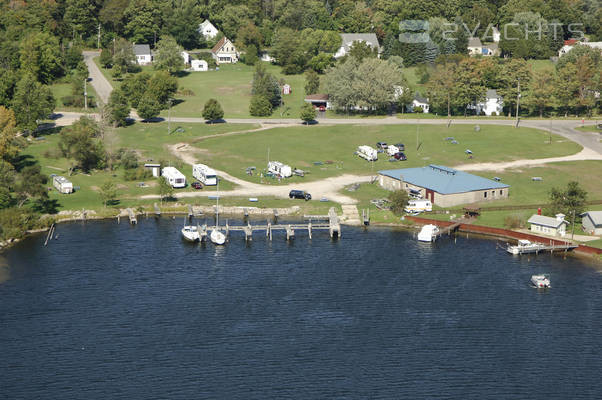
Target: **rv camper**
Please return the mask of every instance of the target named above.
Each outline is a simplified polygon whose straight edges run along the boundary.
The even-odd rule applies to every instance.
[[[357,149],[357,154],[361,157],[369,161],[375,161],[378,159],[378,155],[377,150],[369,146],[365,145],[363,146],[359,146]]]
[[[54,176],[53,180],[53,184],[55,188],[59,191],[59,193],[65,194],[69,194],[73,192],[73,184],[63,176]]]
[[[431,201],[427,200],[409,200],[408,205],[405,207],[404,211],[410,213],[415,212],[419,212],[432,211],[432,205]]]
[[[217,185],[217,178],[215,170],[214,170],[206,165],[202,164],[194,164],[192,170],[192,174],[194,178],[198,180],[202,183],[207,186]]]
[[[182,188],[186,186],[186,179],[184,175],[178,170],[174,167],[165,167],[162,171],[162,175],[168,182],[173,188]]]
[[[399,149],[399,148],[393,145],[389,145],[386,150],[389,156],[393,156],[402,150]]]
[[[283,178],[287,178],[292,176],[292,168],[289,166],[277,161],[269,161],[268,164],[268,172],[269,172],[275,175]]]

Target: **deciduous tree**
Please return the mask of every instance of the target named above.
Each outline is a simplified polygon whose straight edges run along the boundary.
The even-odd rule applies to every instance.
[[[66,128],[61,132],[58,145],[61,152],[66,158],[71,158],[74,162],[74,166],[84,171],[88,171],[95,168],[103,168],[106,156],[102,142],[97,138],[99,135],[99,128],[97,123],[92,119],[83,115],[78,121]]]
[[[318,74],[314,71],[312,70],[308,70],[305,74],[305,87],[304,87],[306,96],[307,95],[309,95],[318,93],[320,85],[320,78]]]
[[[224,115],[223,109],[219,103],[216,99],[209,99],[205,104],[202,113],[203,118],[208,121],[214,121],[222,119]]]
[[[0,162],[3,160],[9,161],[15,158],[19,151],[19,147],[17,144],[17,133],[15,117],[13,111],[2,106],[0,106]]]
[[[117,187],[113,181],[109,180],[102,184],[100,188],[99,194],[102,201],[105,208],[109,202],[110,203],[115,201],[117,197]]]
[[[172,36],[164,36],[157,44],[153,64],[154,68],[158,70],[165,70],[170,73],[174,73],[184,68],[184,61],[181,54],[183,49]]]
[[[46,118],[53,111],[55,104],[55,100],[50,90],[36,81],[30,73],[24,75],[17,85],[13,101],[13,108],[17,124],[20,128],[32,131],[36,129],[38,124],[38,120]]]
[[[304,103],[301,108],[300,113],[300,117],[304,122],[305,124],[310,125],[308,124],[315,120],[316,116],[316,111],[311,103]]]
[[[140,100],[138,104],[137,111],[139,115],[144,121],[148,121],[158,116],[161,110],[161,105],[152,94],[147,91]]]
[[[120,88],[117,88],[112,91],[107,105],[109,113],[109,121],[117,126],[125,126],[127,123],[127,119],[129,115],[131,110],[127,98],[123,92]]]

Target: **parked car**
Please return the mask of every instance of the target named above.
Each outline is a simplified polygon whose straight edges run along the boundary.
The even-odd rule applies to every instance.
[[[376,147],[377,149],[386,150],[387,148],[387,143],[385,142],[377,142]]]
[[[398,152],[393,155],[393,157],[397,160],[402,161],[406,161],[407,159],[407,158],[403,152]]]
[[[323,106],[319,106],[319,108],[318,108],[320,112],[324,112],[326,111],[326,107],[322,105]]]
[[[307,201],[312,199],[311,194],[301,190],[291,190],[289,193],[289,198],[293,199],[303,199]]]
[[[201,183],[197,181],[196,181],[191,184],[191,187],[198,190],[203,188],[203,187],[202,183]]]
[[[405,147],[403,143],[398,143],[394,145],[400,150],[398,151],[404,151],[405,149]]]

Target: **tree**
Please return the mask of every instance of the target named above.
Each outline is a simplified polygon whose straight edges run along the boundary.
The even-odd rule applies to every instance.
[[[145,92],[155,98],[158,103],[162,106],[166,105],[171,97],[177,92],[178,86],[177,78],[171,75],[166,71],[156,71],[151,77],[148,82],[148,88]]]
[[[202,113],[203,119],[210,121],[214,121],[222,119],[224,115],[223,109],[219,103],[216,99],[209,99],[205,104]]]
[[[320,78],[319,76],[316,72],[312,70],[308,70],[305,74],[305,94],[308,95],[314,94],[318,93],[320,85]]]
[[[312,104],[308,103],[304,103],[301,108],[300,114],[300,118],[303,120],[305,124],[310,125],[308,124],[315,120],[316,116],[316,112]]]
[[[335,59],[331,54],[323,53],[319,53],[318,55],[314,56],[308,61],[307,66],[311,69],[319,73],[324,73],[327,69],[335,64]]]
[[[160,197],[161,204],[162,206],[163,199],[168,198],[168,199],[173,197],[174,190],[165,177],[159,177],[158,192],[158,193]]]
[[[72,169],[77,167],[86,172],[92,169],[104,167],[106,156],[102,142],[96,138],[99,136],[99,127],[95,120],[83,115],[80,119],[70,126],[65,128],[60,134],[58,146],[64,157],[73,159],[75,163],[72,167]]]
[[[272,113],[272,105],[265,96],[259,95],[254,95],[251,99],[249,109],[249,111],[252,116],[270,116]]]
[[[124,11],[125,29],[126,35],[135,43],[153,43],[156,36],[160,31],[161,11],[156,3],[150,0],[132,0]]]
[[[367,58],[376,58],[378,54],[377,50],[373,48],[368,44],[362,41],[355,41],[351,46],[347,54],[350,57],[354,58],[360,62]]]
[[[137,108],[139,102],[142,97],[146,92],[149,86],[149,82],[152,76],[147,72],[142,72],[137,74],[127,76],[122,83],[121,87],[130,104],[133,108]]]
[[[353,82],[360,79],[357,74],[359,63],[353,58],[349,58],[343,63],[335,66],[327,71],[322,81],[325,92],[329,94],[329,99],[335,108],[346,110],[356,105],[358,97],[357,91],[353,87]]]
[[[307,59],[300,40],[298,33],[289,28],[282,27],[276,31],[272,40],[272,48],[271,53],[276,60],[276,63],[283,67],[283,72],[287,74],[296,74],[301,72],[304,70]]]
[[[267,72],[264,65],[260,63],[256,65],[255,72],[253,78],[251,95],[263,97],[269,101],[271,105],[270,109],[279,105],[281,101],[281,90],[277,80],[273,75]]]
[[[114,67],[119,66],[123,72],[131,71],[136,64],[136,56],[135,56],[132,43],[122,38],[120,38],[115,41],[114,45],[113,62]]]
[[[129,115],[131,110],[126,97],[122,90],[120,88],[116,88],[110,93],[109,101],[107,105],[109,113],[109,121],[117,126],[123,126],[127,125],[127,119]]]
[[[518,88],[520,83],[521,88],[525,88],[528,87],[531,77],[531,71],[529,65],[525,60],[518,58],[513,58],[503,64],[501,70],[500,82],[501,86],[498,92],[504,99],[504,104],[508,107],[510,117],[514,108],[515,110],[516,103],[519,93]]]
[[[153,95],[148,92],[146,92],[140,100],[138,104],[137,111],[140,116],[145,122],[158,116],[161,110],[161,104],[157,101]]]
[[[60,45],[58,39],[54,36],[46,32],[34,32],[26,36],[19,45],[20,63],[23,74],[31,74],[35,80],[45,84],[49,83],[61,76],[64,72],[62,65]]]
[[[157,44],[153,64],[154,68],[158,70],[165,70],[170,73],[174,73],[184,68],[184,61],[181,54],[183,49],[172,36],[164,36]]]
[[[577,99],[579,92],[579,85],[575,78],[577,71],[575,64],[571,63],[568,63],[558,70],[554,82],[554,95],[558,101],[559,107],[565,111],[565,117],[568,116],[569,110],[577,105]]]
[[[392,205],[390,205],[392,213],[398,216],[403,214],[404,210],[408,203],[409,198],[408,193],[404,190],[398,190],[389,194],[388,199]]]
[[[108,203],[113,203],[117,196],[117,187],[113,181],[107,181],[101,185],[99,193],[105,209]]]
[[[243,60],[246,65],[255,65],[259,60],[258,55],[258,51],[256,46],[252,44],[246,46],[246,52],[244,56]]]
[[[44,199],[48,197],[47,191],[45,185],[47,182],[47,177],[41,173],[41,167],[38,165],[24,167],[19,175],[19,179],[15,187],[15,192],[17,196],[19,208],[23,206],[27,200],[34,198]]]
[[[2,106],[0,106],[0,162],[3,160],[9,161],[15,158],[19,151],[19,147],[17,144],[17,134],[15,117],[13,111]]]
[[[195,1],[186,1],[184,4],[177,7],[171,15],[166,18],[163,28],[170,35],[185,49],[189,50],[197,48],[204,47],[205,43],[205,39],[203,35],[199,35],[198,28],[198,22],[200,17],[198,7],[196,7]]]
[[[27,73],[17,84],[13,101],[13,109],[17,123],[20,128],[32,131],[36,129],[38,124],[38,120],[46,118],[54,110],[55,100],[50,90],[36,81],[32,74]]]
[[[64,21],[70,28],[74,40],[76,35],[89,34],[93,31],[96,26],[95,9],[94,3],[87,0],[66,0],[65,8]]]
[[[530,108],[539,112],[540,119],[541,117],[542,119],[545,109],[553,104],[553,96],[554,90],[553,83],[554,81],[552,73],[544,71],[534,76],[529,85],[526,97],[525,102]]]
[[[430,98],[434,106],[440,108],[445,107],[449,118],[451,115],[452,101],[454,97],[456,88],[456,75],[455,73],[456,65],[451,63],[446,63],[437,65],[431,77],[427,86],[427,90]]]
[[[574,231],[574,226],[576,217],[585,211],[585,204],[587,197],[587,193],[584,189],[580,187],[579,183],[575,181],[570,181],[565,189],[553,187],[550,192],[550,196],[551,210],[552,214],[561,213],[572,217],[573,233]]]
[[[100,63],[103,68],[109,68],[112,66],[113,62],[113,57],[109,49],[105,48],[103,48],[100,55],[99,60]]]

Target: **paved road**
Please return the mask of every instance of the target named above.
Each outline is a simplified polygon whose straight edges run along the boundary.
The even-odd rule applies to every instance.
[[[104,76],[98,67],[93,60],[93,58],[99,56],[101,53],[94,51],[83,51],[84,60],[89,70],[89,76],[91,79],[90,83],[94,88],[100,99],[106,105],[113,88],[109,82]]]

